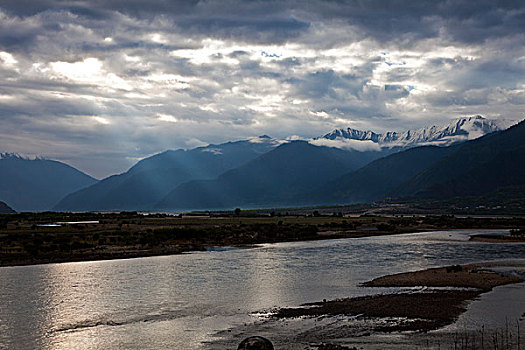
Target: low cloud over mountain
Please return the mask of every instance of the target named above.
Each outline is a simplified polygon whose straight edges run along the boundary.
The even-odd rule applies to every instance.
[[[125,171],[137,161],[167,149],[189,148],[266,134],[281,138],[294,134],[310,139],[332,129],[348,128],[377,131],[417,129],[424,126],[445,124],[451,116],[479,113],[491,118],[522,119],[525,105],[525,92],[522,78],[525,73],[524,5],[522,1],[406,1],[149,1],[77,1],[37,0],[19,1],[5,0],[0,5],[0,72],[3,78],[0,88],[0,150],[41,155],[67,162],[99,178]]]

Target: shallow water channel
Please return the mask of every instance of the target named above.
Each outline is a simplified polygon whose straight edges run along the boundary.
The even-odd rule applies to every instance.
[[[472,262],[525,259],[525,243],[496,244],[468,241],[468,235],[487,231],[459,230],[364,238],[271,244],[248,249],[224,249],[178,255],[121,260],[69,263],[0,268],[0,349],[203,349],[203,343],[213,339],[216,333],[257,319],[257,313],[281,306],[294,306],[308,302],[382,292],[387,290],[358,287],[361,282],[387,274],[416,270],[429,267]],[[518,287],[525,293],[524,283]]]

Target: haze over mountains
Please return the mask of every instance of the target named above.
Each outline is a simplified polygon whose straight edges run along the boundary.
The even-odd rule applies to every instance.
[[[191,150],[185,150],[167,151],[142,160],[123,174],[111,176],[92,186],[71,194],[67,196],[54,207],[55,210],[89,211],[94,210],[146,210],[151,208],[168,193],[178,185],[194,179],[212,179],[224,172],[239,166],[271,150],[280,144],[280,141],[264,135],[246,140],[196,148]]]
[[[211,209],[232,207],[241,205],[253,207],[277,205],[290,202],[295,196],[317,186],[321,183],[331,180],[349,171],[355,170],[378,156],[377,152],[350,152],[335,148],[312,145],[305,141],[295,141],[282,145],[242,166],[224,173],[214,180],[202,181],[197,180],[185,183],[177,187],[154,207],[158,209],[200,209],[207,208]]]
[[[26,167],[23,175],[8,178],[4,174],[14,174],[13,170],[3,171],[1,199],[18,211],[60,210],[67,211],[155,210],[223,209],[229,208],[297,205],[342,204],[380,200],[389,197],[426,197],[437,194],[443,198],[459,195],[486,194],[506,186],[523,186],[522,166],[523,160],[523,123],[503,132],[510,122],[488,120],[480,116],[460,119],[441,127],[436,126],[403,132],[376,133],[351,129],[337,130],[315,139],[300,141],[279,140],[264,136],[187,150],[166,151],[140,161],[126,172],[98,181],[62,163],[40,160],[56,166],[57,173],[42,172]],[[38,173],[45,174],[48,192],[37,190],[34,183],[42,182]],[[18,162],[35,162],[17,157]],[[468,178],[469,186],[465,185],[463,180]]]

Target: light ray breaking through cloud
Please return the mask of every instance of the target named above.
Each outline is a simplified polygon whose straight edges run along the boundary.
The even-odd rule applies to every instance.
[[[168,149],[185,148],[266,134],[282,138],[294,135],[306,138],[318,136],[338,127],[353,127],[378,131],[399,130],[444,122],[465,115],[481,114],[493,118],[522,119],[525,115],[525,7],[522,2],[418,1],[367,2],[349,1],[194,1],[85,1],[65,2],[53,0],[19,2],[8,0],[0,3],[0,151],[41,155],[65,161],[98,177],[126,170],[137,159]]]

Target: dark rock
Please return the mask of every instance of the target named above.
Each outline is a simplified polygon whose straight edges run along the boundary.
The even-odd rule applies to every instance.
[[[459,265],[452,265],[454,266],[446,267],[446,269],[447,273],[456,272],[460,272],[462,271],[462,267]]]
[[[318,345],[318,350],[359,350],[355,347],[352,347],[352,348],[345,346],[330,344],[320,344],[322,345]]]
[[[254,336],[245,339],[240,343],[237,349],[238,350],[274,350],[273,344],[267,339],[263,337],[258,336]]]

